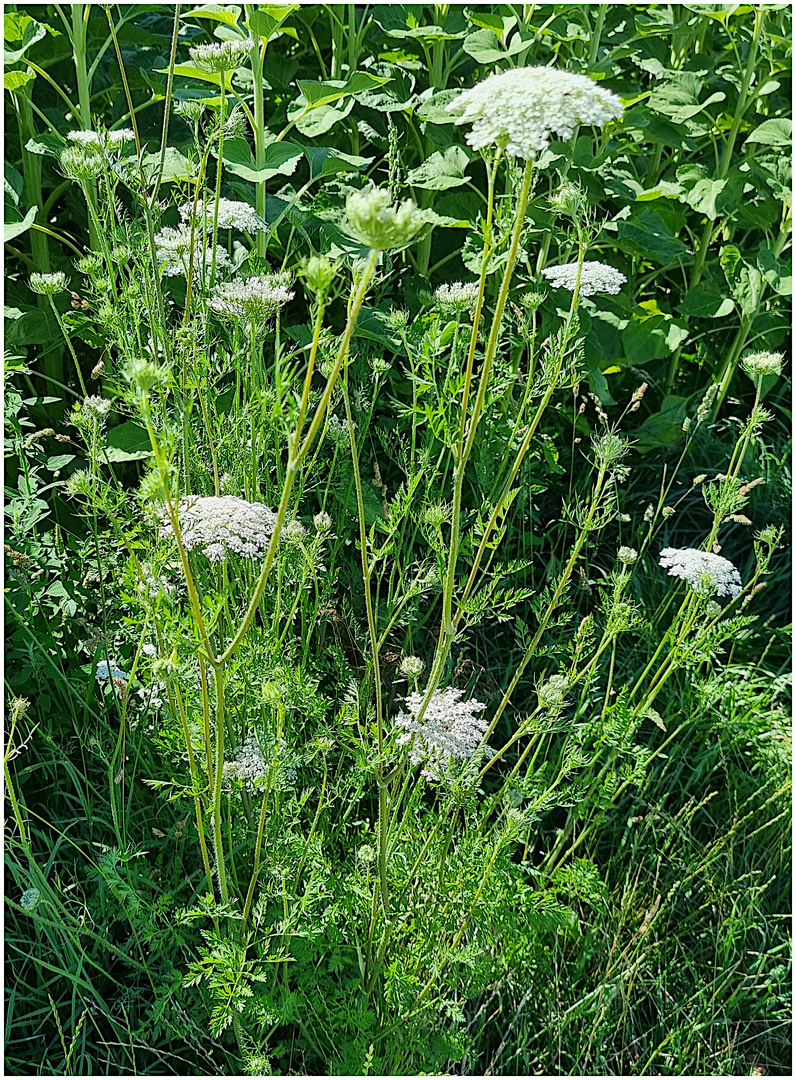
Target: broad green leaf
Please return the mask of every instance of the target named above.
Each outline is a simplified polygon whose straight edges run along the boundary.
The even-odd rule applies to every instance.
[[[312,179],[342,173],[348,173],[360,171],[372,163],[374,157],[363,157],[345,154],[335,148],[306,146],[304,152],[310,164],[310,171]]]
[[[27,141],[25,149],[31,153],[56,157],[59,157],[62,151],[67,144],[63,138],[50,132],[45,132],[37,134]]]
[[[765,121],[750,133],[746,138],[745,143],[756,143],[784,148],[791,148],[793,139],[792,126],[792,120],[788,118],[776,118]]]
[[[164,183],[189,180],[191,176],[188,159],[174,147],[167,147],[164,159],[163,171],[161,179]],[[144,155],[143,162],[147,175],[153,178],[158,174],[160,167],[160,152],[155,152]]]
[[[150,456],[152,452],[149,436],[146,430],[133,422],[126,422],[108,430],[107,436],[106,455],[109,462],[124,462],[144,459]]]
[[[373,6],[371,18],[383,31],[388,37],[395,38],[425,39],[431,41],[456,40],[465,36],[464,32],[450,32],[437,25],[418,25],[416,9],[397,4],[388,3]]]
[[[286,5],[260,5],[257,11],[250,16],[246,23],[247,28],[253,33],[261,37],[263,41],[268,42],[276,31],[280,28],[289,15],[301,7],[297,4],[288,4]]]
[[[514,34],[505,48],[500,40],[492,29],[481,29],[468,35],[465,39],[462,46],[463,50],[480,64],[493,64],[517,54],[529,46],[531,39],[525,39],[518,33]]]
[[[29,345],[48,345],[52,343],[58,343],[59,349],[63,340],[60,328],[52,311],[49,307],[43,308],[33,307],[27,309],[20,318],[8,323],[5,329],[5,342],[8,347],[23,347]]]
[[[714,318],[724,318],[733,312],[735,305],[731,298],[723,294],[715,287],[703,282],[694,288],[689,290],[677,309],[682,316],[688,317],[692,316]]]
[[[15,70],[4,72],[4,88],[11,91],[18,90],[36,77],[32,71],[24,72]]]
[[[217,73],[209,72],[204,71],[192,64],[187,63],[175,65],[173,74],[196,79],[210,83],[220,88],[221,84],[221,75]],[[225,91],[231,91],[232,85],[232,78],[233,72],[227,70],[224,74]],[[164,69],[154,69],[158,74],[168,74],[168,68]]]
[[[447,106],[462,94],[460,90],[444,90],[426,98],[417,110],[416,115],[418,119],[437,125],[452,125],[457,117],[454,113],[447,111]]]
[[[699,151],[699,143],[689,136],[688,132],[684,127],[676,125],[656,115],[644,106],[638,104],[627,110],[620,123],[623,131],[638,130],[643,132],[645,139],[671,147],[686,150],[693,153]]]
[[[412,186],[427,190],[442,191],[467,183],[466,170],[470,160],[467,154],[460,146],[452,146],[445,151],[433,153],[424,163],[407,174],[407,183]]]
[[[350,113],[354,105],[354,97],[349,97],[346,101],[342,101],[334,105],[323,105],[306,113],[300,112],[295,122],[296,127],[299,132],[309,138],[316,138],[327,133],[333,127]],[[287,118],[292,119],[290,110]]]
[[[688,399],[684,397],[672,395],[663,399],[660,410],[649,417],[634,431],[634,442],[636,448],[641,454],[677,445],[683,438],[683,423],[685,419]]]
[[[506,35],[517,25],[516,17],[504,17],[484,11],[477,8],[468,12],[469,21],[475,26],[492,31],[502,43],[505,39]]]
[[[764,283],[763,275],[757,268],[745,262],[737,246],[728,244],[721,249],[720,261],[733,298],[737,301],[744,315],[754,314],[758,308],[763,295]]]
[[[677,179],[684,189],[683,201],[700,214],[704,214],[711,219],[715,219],[719,214],[717,207],[717,202],[728,183],[727,179],[710,179],[704,166],[696,164],[684,166],[677,170]]]
[[[14,223],[4,222],[4,243],[12,240],[28,230],[34,221],[38,209],[37,205],[30,208],[22,221]]]
[[[643,202],[652,201],[662,198],[670,199],[679,197],[682,192],[682,188],[680,184],[666,181],[659,181],[654,188],[641,191],[636,196],[636,202]]]
[[[4,191],[10,202],[14,207],[18,207],[24,188],[24,179],[20,172],[6,161],[4,164]]]
[[[755,9],[752,5],[738,4],[719,4],[703,3],[701,4],[683,4],[685,9],[717,21],[724,25],[727,19],[734,15],[742,15],[750,13]]]
[[[691,261],[691,253],[684,243],[676,235],[662,214],[658,202],[654,207],[648,204],[643,204],[617,223],[618,236],[623,249],[644,259],[649,259],[664,264]]]
[[[360,259],[368,256],[368,248],[342,231],[337,224],[331,221],[324,220],[321,225],[320,230],[323,242],[319,253],[327,255],[334,260],[342,257],[353,259]]]
[[[303,152],[301,147],[289,141],[270,143],[265,149],[265,159],[262,168],[258,168],[249,144],[244,138],[225,141],[224,147],[224,166],[229,172],[253,183],[263,182],[277,175],[291,175],[295,170]]]
[[[766,281],[779,295],[792,296],[792,271],[790,262],[786,264],[775,256],[768,248],[762,248],[758,253],[756,261],[758,268]]]
[[[687,338],[689,333],[687,327],[661,315],[642,318],[634,317],[622,333],[622,340],[628,362],[632,364],[641,366],[652,360],[664,358],[677,349]]]
[[[231,27],[235,27],[241,14],[241,8],[235,5],[224,5],[208,4],[182,13],[181,18],[205,18],[225,24]]]
[[[4,63],[8,65],[18,62],[31,46],[44,37],[47,32],[47,28],[29,16],[13,12],[4,15],[4,37],[6,42],[20,42],[20,46],[14,49],[4,48]]]
[[[661,85],[654,88],[648,100],[648,109],[669,117],[676,125],[696,116],[709,105],[725,100],[725,93],[718,91],[713,93],[701,103],[698,97],[705,83],[692,72],[675,73]]]
[[[4,13],[4,40],[8,42],[16,42],[22,40],[26,29],[30,24],[35,22],[31,16],[14,11]]]
[[[356,72],[345,82],[334,81],[318,82],[314,81],[298,80],[297,84],[304,100],[304,108],[313,108],[332,103],[349,95],[367,92],[391,82],[390,78],[374,76],[366,72]]]

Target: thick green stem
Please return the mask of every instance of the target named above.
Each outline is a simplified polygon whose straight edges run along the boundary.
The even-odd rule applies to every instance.
[[[71,39],[78,94],[79,114],[78,120],[83,130],[91,130],[91,82],[87,66],[87,29],[91,6],[87,4],[75,4],[71,6],[72,22]],[[99,235],[96,223],[90,218],[89,223],[90,246],[92,251],[97,250]],[[96,185],[89,183],[90,197],[96,202]]]

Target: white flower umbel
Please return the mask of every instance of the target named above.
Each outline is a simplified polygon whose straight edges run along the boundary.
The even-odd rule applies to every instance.
[[[450,689],[434,691],[421,723],[415,719],[425,696],[421,693],[413,693],[405,699],[410,713],[400,713],[395,723],[406,730],[398,739],[400,745],[411,743],[409,754],[412,764],[424,763],[423,775],[431,779],[438,778],[440,771],[446,770],[452,758],[470,759],[477,750],[488,728],[487,723],[474,714],[485,709],[486,705],[475,700],[461,701],[462,690]]]
[[[165,227],[155,236],[156,256],[159,265],[166,276],[186,275],[190,266],[191,234],[190,227],[184,224],[177,227]],[[212,264],[212,245],[204,243],[201,228],[194,231],[194,272],[200,272],[204,269],[209,269]],[[228,253],[220,246],[216,246],[216,270],[227,270],[231,265]]]
[[[97,665],[95,676],[96,681],[105,681],[109,679],[115,679],[128,680],[128,674],[117,666],[105,660],[101,660]]]
[[[660,565],[668,569],[669,575],[683,579],[699,596],[710,596],[714,595],[736,597],[741,593],[742,583],[739,572],[729,560],[712,553],[690,548],[682,549],[666,548],[660,552]]]
[[[32,273],[29,282],[29,287],[36,294],[49,296],[58,294],[66,290],[68,280],[65,273],[59,271],[45,274],[37,273]]]
[[[207,305],[218,314],[239,318],[255,319],[259,321],[266,321],[277,313],[282,306],[293,298],[294,293],[288,289],[280,275],[253,276],[245,280],[226,283],[216,286]]]
[[[255,46],[254,40],[248,39],[200,45],[189,49],[189,54],[195,66],[204,71],[215,73],[219,73],[233,70],[243,64],[249,56]]]
[[[203,497],[188,496],[180,500],[178,510],[181,539],[186,550],[200,549],[214,563],[221,562],[230,552],[252,560],[261,558],[267,550],[276,520],[276,514],[263,504],[248,502],[236,496],[227,495]],[[164,517],[160,534],[166,538],[173,535],[171,523],[168,517]]]
[[[68,133],[67,138],[71,141],[97,149],[117,149],[125,143],[134,140],[135,134],[131,128],[123,128],[110,131],[106,130],[95,131],[91,130],[73,130]]]
[[[548,146],[554,134],[568,141],[580,125],[601,127],[609,121],[621,117],[623,109],[620,98],[586,76],[546,67],[525,67],[504,71],[490,76],[462,94],[447,106],[447,111],[460,113],[455,124],[473,124],[466,141],[475,149],[497,144],[510,155],[525,159],[534,158]]]
[[[112,404],[110,400],[97,395],[90,395],[85,398],[82,403],[82,412],[90,419],[102,423],[105,421],[110,411]]]
[[[468,283],[455,282],[439,286],[434,294],[435,301],[444,314],[456,314],[474,307],[477,299],[479,290],[478,283],[474,282]]]
[[[234,228],[247,233],[255,233],[265,230],[266,224],[250,204],[220,197],[218,205],[218,228]],[[215,211],[213,202],[205,204],[204,200],[197,201],[195,214],[198,228],[203,224],[212,229]],[[194,211],[193,202],[187,202],[179,209],[180,217],[184,222],[189,221]]]
[[[228,781],[241,781],[249,791],[255,791],[265,786],[274,757],[273,737],[266,735],[261,742],[253,732],[233,753],[223,767],[224,778]],[[298,770],[293,762],[294,756],[283,740],[281,740],[272,779],[280,787],[288,787],[295,783]]]
[[[594,261],[584,261],[581,268],[580,293],[584,298],[600,292],[616,295],[627,280],[624,274],[609,265]],[[553,288],[562,288],[574,293],[577,278],[579,263],[574,263],[546,267],[541,273],[551,284]]]
[[[742,369],[753,379],[765,377],[778,377],[782,371],[783,354],[764,351],[745,355],[741,362]]]

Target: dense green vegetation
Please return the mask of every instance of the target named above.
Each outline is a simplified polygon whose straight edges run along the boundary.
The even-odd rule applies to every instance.
[[[6,1071],[12,1075],[460,1074],[755,1075],[790,1073],[790,383],[791,97],[789,5],[39,5],[6,5],[6,362]]]

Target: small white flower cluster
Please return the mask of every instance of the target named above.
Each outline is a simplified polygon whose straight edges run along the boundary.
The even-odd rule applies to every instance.
[[[97,665],[95,676],[96,681],[105,681],[109,679],[120,679],[126,681],[129,675],[123,670],[114,664],[112,664],[105,660],[101,660]]]
[[[587,297],[599,292],[615,295],[619,293],[622,285],[627,281],[625,275],[611,266],[595,261],[584,261],[581,266],[580,295]],[[553,288],[563,288],[573,293],[577,281],[579,264],[577,262],[556,266],[551,266],[542,270],[542,274],[551,284]]]
[[[746,355],[741,362],[742,368],[752,379],[766,377],[778,377],[782,371],[783,354],[764,351]]]
[[[439,285],[434,294],[435,301],[443,312],[453,314],[472,309],[475,305],[478,295],[479,287],[477,282],[466,283],[458,282]]]
[[[253,559],[262,557],[267,549],[276,520],[277,515],[263,504],[248,502],[236,496],[227,495],[206,497],[188,496],[180,500],[178,511],[181,539],[186,550],[201,549],[211,562],[220,562],[230,553]],[[171,521],[164,516],[160,535],[166,538],[173,535]]]
[[[134,130],[128,128],[96,131],[92,130],[74,130],[69,132],[67,137],[70,141],[100,150],[104,149],[117,148],[126,142],[133,140],[135,136]]]
[[[609,121],[621,117],[623,110],[620,98],[586,76],[544,67],[525,67],[504,71],[490,76],[462,94],[447,106],[447,111],[460,113],[455,124],[473,124],[466,141],[476,150],[494,144],[504,147],[508,154],[530,160],[547,148],[554,133],[564,140],[570,139],[579,125],[602,126]]]
[[[89,418],[98,422],[102,422],[106,419],[113,403],[109,400],[97,395],[90,395],[85,398],[82,403],[82,412]]]
[[[156,258],[163,272],[168,276],[186,275],[190,264],[191,238],[191,228],[184,224],[177,227],[165,227],[155,236]],[[194,271],[199,272],[212,266],[212,245],[205,245],[201,235],[201,230],[194,230]],[[216,267],[220,270],[228,269],[231,264],[228,254],[222,247],[216,245]]]
[[[413,693],[405,699],[410,712],[399,714],[395,723],[407,731],[398,738],[399,745],[411,744],[409,754],[412,764],[424,763],[423,775],[430,779],[437,779],[441,770],[446,770],[452,758],[470,758],[476,753],[488,728],[487,723],[474,714],[485,709],[486,705],[474,699],[460,701],[463,691],[450,688],[443,691],[435,690],[420,724],[416,719],[424,697],[423,693]]]
[[[220,284],[215,288],[208,303],[211,310],[219,314],[237,318],[245,318],[266,321],[275,315],[283,305],[294,297],[294,293],[287,288],[281,275],[252,276],[246,280]]]
[[[220,197],[218,205],[218,219],[217,223],[219,228],[235,228],[248,233],[263,231],[266,227],[265,223],[250,204]],[[206,205],[204,200],[199,199],[196,205],[196,219],[198,227],[203,222],[207,228],[212,228],[215,210],[213,202]],[[179,208],[180,218],[185,222],[189,221],[194,209],[193,202],[187,202]]]
[[[29,286],[32,291],[40,295],[54,295],[62,292],[66,289],[68,280],[65,273],[61,272],[54,272],[45,274],[37,273],[32,273],[29,282]]]
[[[332,442],[336,447],[346,447],[350,445],[350,437],[347,423],[335,414],[328,417],[325,434]]]
[[[669,575],[684,579],[694,591],[701,596],[710,596],[714,595],[736,597],[741,593],[742,583],[739,572],[729,560],[712,553],[690,548],[682,549],[665,548],[660,552],[660,565],[669,570]]]
[[[155,710],[163,707],[163,699],[159,695],[165,691],[166,688],[164,683],[159,683],[155,686],[149,687],[140,687],[137,692],[137,696],[141,699],[142,703],[147,710]]]
[[[232,754],[230,760],[224,763],[223,772],[224,778],[228,781],[241,781],[249,791],[255,791],[266,783],[273,758],[273,739],[266,738],[262,743],[253,732]],[[296,766],[290,763],[290,751],[284,742],[280,742],[274,774],[274,779],[279,779],[281,786],[289,786],[295,783],[297,772]]]
[[[200,45],[189,49],[189,55],[195,66],[205,71],[213,73],[219,73],[233,70],[243,64],[250,54],[255,46],[254,39],[245,39]]]

